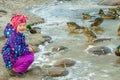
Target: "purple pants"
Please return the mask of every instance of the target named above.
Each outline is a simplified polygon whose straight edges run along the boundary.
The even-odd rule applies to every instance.
[[[21,57],[16,61],[12,67],[12,69],[16,71],[21,73],[25,73],[30,65],[31,65],[34,60],[34,53],[32,52],[28,54]]]

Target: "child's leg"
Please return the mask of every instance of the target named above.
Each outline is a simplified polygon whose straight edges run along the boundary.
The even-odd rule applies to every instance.
[[[16,62],[16,64],[15,62],[12,68],[14,71],[22,73],[25,73],[28,68],[32,63],[34,60],[34,53],[30,53],[28,54],[23,56],[19,58]]]

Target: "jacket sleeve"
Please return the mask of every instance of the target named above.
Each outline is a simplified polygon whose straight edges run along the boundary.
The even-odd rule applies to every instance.
[[[14,50],[14,53],[20,55],[20,56],[24,54],[28,54],[29,53],[29,49],[27,44],[21,41],[21,38],[12,36],[8,38],[8,43],[10,46],[13,52]]]

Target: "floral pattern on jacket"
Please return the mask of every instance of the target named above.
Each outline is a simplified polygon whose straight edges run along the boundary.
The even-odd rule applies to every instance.
[[[15,32],[17,31],[13,29],[11,24],[9,23],[8,23],[4,31],[4,35],[7,39],[7,40],[2,49],[2,53],[3,59],[7,68],[11,68],[14,63],[15,63],[18,58],[26,54],[29,54],[30,53],[28,48],[28,44],[26,44],[25,39],[25,35],[23,33]]]

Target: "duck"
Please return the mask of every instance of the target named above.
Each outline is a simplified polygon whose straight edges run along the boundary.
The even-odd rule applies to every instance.
[[[27,25],[26,28],[27,32],[28,31],[32,29],[31,25]]]
[[[117,5],[116,10],[120,11],[120,6],[118,6]]]
[[[100,14],[104,14],[104,13],[103,9],[100,9],[98,13],[100,16]]]
[[[82,13],[82,18],[85,19],[91,19],[91,16],[88,14]]]
[[[118,32],[118,36],[120,36],[120,27],[119,25],[117,32]]]
[[[108,12],[113,15],[116,15],[117,14],[117,10],[114,8],[108,8]]]
[[[98,18],[95,18],[94,22],[90,25],[90,28],[97,27],[103,23],[104,19],[100,17],[96,17]]]
[[[95,33],[87,27],[83,27],[82,30],[83,30],[83,34],[86,36],[87,40],[88,43],[92,43],[97,37]]]
[[[80,26],[74,22],[67,22],[67,26],[68,26],[70,34],[71,33],[73,33],[77,30],[79,30],[83,27],[81,26]]]
[[[116,19],[116,15],[109,14],[105,14],[103,10],[104,9],[100,9],[98,13],[101,17],[101,18],[106,19]]]
[[[117,12],[116,8],[108,8],[108,12],[112,15],[116,16],[116,18],[120,18],[120,16]]]
[[[37,32],[38,31],[30,26],[32,25],[27,25],[26,27],[27,31],[28,31],[32,34],[36,34]]]

